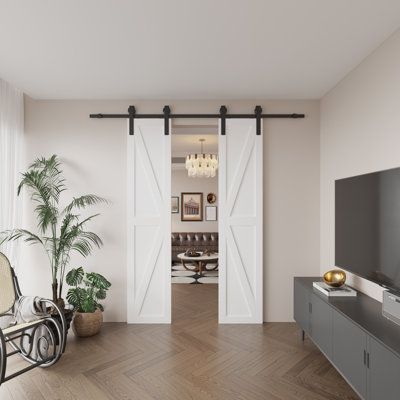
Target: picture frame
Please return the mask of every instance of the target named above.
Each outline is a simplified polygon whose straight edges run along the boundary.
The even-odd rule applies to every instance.
[[[179,196],[171,196],[171,213],[174,214],[178,214],[180,212],[179,207]]]
[[[205,209],[205,220],[208,221],[217,221],[217,206],[206,206]]]
[[[181,192],[181,221],[191,221],[189,222],[203,221],[203,193],[197,192]]]

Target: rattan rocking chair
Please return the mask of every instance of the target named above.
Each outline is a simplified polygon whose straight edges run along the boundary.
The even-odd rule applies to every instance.
[[[66,323],[64,315],[55,303],[46,299],[39,298],[37,301],[40,306],[42,312],[37,320],[30,322],[15,324],[0,330],[0,385],[5,382],[30,370],[37,367],[48,367],[55,364],[60,358],[65,349],[66,333]],[[0,318],[7,317],[11,319],[15,317],[16,308],[16,304],[22,296],[15,273],[6,256],[0,252]],[[7,375],[7,363],[10,356],[18,355],[30,364],[22,369]]]

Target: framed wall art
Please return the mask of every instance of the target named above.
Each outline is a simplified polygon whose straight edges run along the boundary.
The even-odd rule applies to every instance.
[[[171,199],[171,212],[172,214],[179,213],[179,196],[172,196]]]
[[[181,195],[181,221],[203,221],[203,193],[191,192],[182,192]]]
[[[217,207],[215,206],[206,206],[205,209],[205,220],[208,221],[217,221]]]

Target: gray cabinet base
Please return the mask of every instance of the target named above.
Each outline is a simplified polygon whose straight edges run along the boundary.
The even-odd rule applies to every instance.
[[[312,283],[322,279],[318,278],[294,278],[294,318],[301,328],[303,341],[306,332],[344,378],[364,400],[400,400],[400,327],[390,322],[382,316],[382,307],[380,303],[358,292],[357,298],[329,298],[313,290]]]

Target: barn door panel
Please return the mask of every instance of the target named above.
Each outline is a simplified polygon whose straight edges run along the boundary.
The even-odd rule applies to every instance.
[[[219,135],[219,199],[220,275],[219,298],[219,323],[263,323],[263,298],[262,294],[263,282],[263,254],[262,229],[263,217],[262,213],[263,191],[262,171],[263,165],[262,135],[256,135],[256,119],[226,119],[226,135]]]
[[[128,288],[127,299],[128,323],[170,323],[171,319],[170,266],[171,254],[170,233],[171,229],[170,210],[171,174],[171,136],[164,134],[164,121],[160,119],[135,119],[134,135],[128,135],[128,240],[127,244],[128,252]]]

